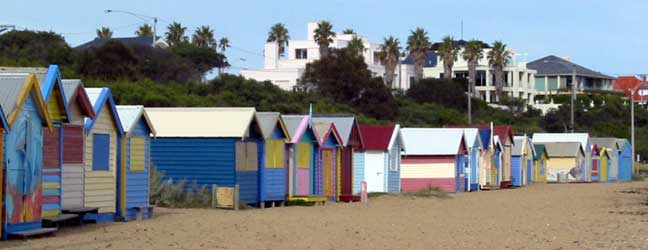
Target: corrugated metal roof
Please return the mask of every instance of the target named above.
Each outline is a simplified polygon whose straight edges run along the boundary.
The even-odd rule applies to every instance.
[[[623,138],[617,138],[616,141],[620,148],[623,148],[625,144],[626,145],[631,146],[630,142],[627,139]]]
[[[514,138],[515,144],[512,149],[512,155],[513,155],[517,156],[522,155],[524,143],[524,140],[527,138],[524,136],[515,136]]]
[[[400,130],[406,147],[405,155],[456,155],[459,151],[461,144],[465,142],[463,130],[459,129],[435,128],[404,128]]]
[[[117,131],[120,135],[124,133],[124,127],[123,127],[116,109],[116,104],[112,96],[111,90],[105,87],[103,88],[85,88],[86,92],[92,105],[92,109],[97,116],[106,102],[109,107],[111,112],[110,114],[115,122],[117,127]],[[90,119],[86,118],[85,127],[86,130],[90,130],[94,125],[96,121],[95,119]]]
[[[534,153],[534,160],[538,160],[542,154],[547,154],[546,149],[544,144],[538,143],[539,144],[534,144],[533,146],[536,153],[535,155]],[[548,158],[548,155],[547,156]]]
[[[326,122],[328,123],[333,122],[338,131],[343,142],[343,146],[347,146],[350,138],[353,127],[355,124],[355,115],[317,115],[312,118],[314,123],[317,122]]]
[[[27,79],[29,75],[27,74],[0,74],[0,84],[2,91],[0,91],[0,105],[5,112],[6,115],[8,116],[13,113],[18,106],[18,99]]]
[[[117,105],[116,108],[119,115],[120,121],[125,132],[130,132],[133,127],[134,127],[141,117],[143,117],[153,135],[156,135],[156,132],[144,108],[144,106],[140,105]]]
[[[0,67],[0,73],[15,74],[15,73],[22,74],[20,73],[30,74],[28,73],[34,74],[34,75],[39,83],[43,82],[45,78],[45,76],[48,70],[48,68],[42,67]]]
[[[549,157],[576,157],[580,153],[584,154],[583,150],[579,142],[548,142],[544,143],[541,143],[545,145],[546,150]]]
[[[388,149],[390,142],[394,133],[395,125],[360,125],[360,130],[363,138],[364,144],[363,150],[380,150],[384,151]]]
[[[532,142],[535,143],[559,142],[577,142],[581,143],[581,147],[585,150],[590,141],[589,133],[535,133],[532,138]]]
[[[271,137],[276,127],[279,126],[280,130],[282,130],[286,137],[290,137],[289,133],[286,130],[285,125],[283,121],[279,112],[256,112],[256,118],[260,128],[263,138],[267,139]],[[285,138],[289,140],[291,138]]]
[[[295,140],[299,140],[301,136],[298,132],[300,128],[303,124],[309,122],[307,121],[308,117],[305,115],[281,115],[281,119],[282,118],[287,131],[290,137],[293,141]]]
[[[147,106],[146,111],[157,133],[157,137],[232,137],[237,138],[246,136],[250,126],[255,119],[255,109],[242,107],[230,107],[208,108],[210,107],[194,108],[185,107],[181,108],[148,108]]]
[[[618,148],[619,146],[617,142],[617,138],[609,137],[596,137],[591,139],[592,144],[595,144],[599,146],[600,147],[605,147],[609,149]]]
[[[69,103],[73,97],[77,89],[81,84],[81,80],[77,79],[63,79],[62,82],[65,94],[66,100]]]

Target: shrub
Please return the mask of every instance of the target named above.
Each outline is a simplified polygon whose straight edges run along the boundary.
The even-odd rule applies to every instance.
[[[206,185],[199,187],[196,181],[192,182],[191,186],[187,189],[187,180],[181,180],[174,184],[173,179],[162,180],[165,174],[152,167],[150,173],[150,180],[149,184],[150,192],[150,203],[154,205],[162,207],[183,208],[205,208],[210,206],[212,194]]]

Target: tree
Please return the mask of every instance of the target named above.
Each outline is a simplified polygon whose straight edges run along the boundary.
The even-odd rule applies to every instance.
[[[442,39],[442,42],[437,52],[439,55],[441,61],[443,61],[444,71],[444,78],[448,80],[452,78],[452,68],[454,63],[457,59],[459,49],[454,40],[452,36],[447,36]]]
[[[203,25],[196,29],[192,37],[192,42],[195,46],[203,48],[215,48],[216,46],[216,41],[214,37],[214,32],[209,26],[205,25]]]
[[[354,30],[352,29],[348,28],[344,30],[343,29],[342,33],[348,35],[354,35],[356,34]]]
[[[415,68],[415,80],[417,81],[423,78],[423,68],[427,54],[427,52],[431,45],[427,33],[424,29],[420,28],[416,28],[416,30],[413,30],[408,38],[407,44],[407,48],[413,61]]]
[[[353,52],[357,55],[362,56],[365,48],[364,45],[364,43],[362,39],[355,35],[354,34],[352,38],[349,42],[347,46],[347,48]]]
[[[464,89],[465,83],[465,79],[452,79],[450,80],[444,79],[426,78],[420,80],[417,84],[413,85],[406,91],[406,95],[420,103],[435,103],[462,110],[466,107],[466,103],[467,101]]]
[[[144,24],[140,26],[139,26],[138,30],[134,33],[139,37],[153,37],[153,32],[152,27],[148,24]]]
[[[220,52],[221,56],[222,54],[226,61],[226,58],[225,53],[227,49],[228,48],[230,47],[229,40],[227,37],[222,37],[219,41],[219,45],[218,45]],[[223,74],[223,70],[228,64],[223,64],[224,67],[219,67],[219,74]]]
[[[504,86],[504,68],[509,62],[511,58],[511,53],[507,49],[505,44],[500,41],[494,41],[492,48],[487,54],[489,62],[490,67],[494,70],[495,77],[496,95],[499,103],[502,97],[502,90]]]
[[[111,40],[102,46],[95,48],[83,51],[78,62],[79,67],[78,72],[85,78],[107,80],[135,80],[139,78],[139,75],[137,69],[138,60],[131,49],[119,41]]]
[[[111,28],[105,27],[100,28],[102,29],[98,29],[96,30],[97,38],[104,39],[111,39],[113,34],[113,32],[109,29]]]
[[[73,52],[62,36],[52,32],[22,30],[22,31],[15,30],[0,35],[0,65],[7,66],[36,67],[45,67],[51,64],[65,65],[73,63]]]
[[[463,58],[468,64],[469,78],[469,87],[474,98],[478,96],[475,89],[477,68],[479,61],[483,56],[483,49],[481,41],[475,40],[470,40],[465,46],[462,54]]]
[[[217,52],[215,49],[207,47],[200,47],[193,44],[180,44],[172,48],[172,51],[179,56],[186,59],[190,61],[201,76],[205,75],[206,73],[214,68],[224,68],[230,66],[226,60],[225,56]]]
[[[276,23],[276,24],[272,26],[268,34],[267,42],[276,42],[279,48],[277,56],[277,59],[284,54],[285,50],[285,47],[287,47],[289,42],[290,37],[288,31],[282,23]]]
[[[395,69],[400,59],[400,49],[401,51],[400,43],[398,39],[392,36],[388,36],[390,37],[385,38],[381,47],[381,61],[385,67],[385,82],[387,86],[392,86],[395,74]]]
[[[172,46],[175,46],[182,43],[186,43],[189,41],[187,36],[185,36],[185,31],[186,33],[187,28],[182,26],[181,24],[177,22],[173,22],[167,26],[167,32],[165,33],[167,42]]]
[[[314,32],[314,40],[319,46],[320,57],[323,58],[328,56],[329,52],[329,46],[333,41],[332,37],[335,37],[336,33],[332,31],[333,27],[331,23],[327,21],[320,21],[317,27]]]

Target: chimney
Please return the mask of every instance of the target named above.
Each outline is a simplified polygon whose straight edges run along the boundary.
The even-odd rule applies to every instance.
[[[314,37],[315,31],[318,27],[318,22],[309,22],[307,25],[307,40],[314,40]]]

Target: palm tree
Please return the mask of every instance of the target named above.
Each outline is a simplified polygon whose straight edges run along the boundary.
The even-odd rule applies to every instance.
[[[354,34],[352,38],[348,43],[347,48],[357,55],[362,56],[365,48],[364,45],[363,40],[357,36],[355,35]]]
[[[354,30],[349,28],[346,29],[342,31],[343,34],[352,35],[356,34]]]
[[[320,21],[317,28],[314,32],[314,37],[313,37],[315,41],[319,46],[320,57],[323,58],[328,56],[329,52],[329,45],[333,42],[332,38],[336,36],[336,33],[332,31],[333,27],[331,23],[327,21]]]
[[[214,32],[209,26],[203,25],[196,29],[193,35],[192,39],[192,43],[197,46],[200,47],[212,48],[216,47],[216,41],[214,37]]]
[[[97,38],[104,39],[108,39],[112,38],[113,32],[109,29],[111,28],[105,27],[100,28],[102,29],[98,29],[96,30]]]
[[[227,48],[231,47],[229,43],[229,39],[226,37],[222,37],[219,41],[218,46],[220,53],[224,55],[227,49]],[[218,67],[219,75],[223,73],[224,69],[224,67]]]
[[[394,78],[395,73],[394,72],[400,58],[400,43],[398,39],[392,36],[388,36],[390,37],[385,38],[381,47],[381,60],[385,68],[385,82],[388,86],[393,87],[392,85]]]
[[[277,59],[282,55],[283,55],[285,51],[285,47],[287,47],[289,42],[290,37],[288,31],[282,23],[276,23],[276,24],[272,26],[268,34],[267,42],[276,42],[279,48],[278,54],[277,55]]]
[[[168,43],[172,46],[188,42],[188,37],[184,35],[187,29],[187,28],[182,26],[181,24],[177,22],[173,22],[167,26],[166,39]]]
[[[136,36],[141,37],[152,37],[153,35],[152,27],[148,24],[144,24],[140,26],[139,26],[138,30],[135,33]]]
[[[431,44],[425,30],[421,28],[416,28],[416,30],[413,30],[408,38],[407,44],[407,48],[413,61],[415,68],[415,80],[420,80],[423,76],[423,65],[424,65],[428,49],[430,48]]]
[[[469,87],[471,92],[474,97],[478,96],[475,89],[477,68],[479,61],[483,56],[483,51],[482,42],[478,40],[469,40],[465,46],[462,55],[463,59],[467,62],[468,66],[469,76]]]
[[[494,71],[495,76],[496,96],[499,103],[502,96],[502,91],[504,84],[504,68],[509,62],[511,58],[511,52],[507,50],[506,45],[500,41],[494,41],[492,48],[487,54],[490,66]]]
[[[457,59],[459,49],[454,40],[452,36],[445,36],[442,41],[437,52],[439,56],[441,61],[443,61],[444,71],[444,78],[449,80],[452,79],[452,68],[454,63]]]

